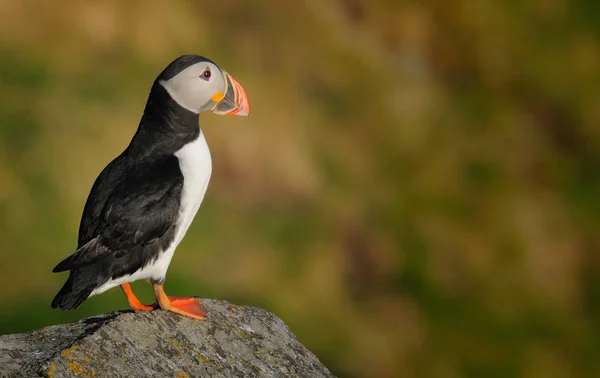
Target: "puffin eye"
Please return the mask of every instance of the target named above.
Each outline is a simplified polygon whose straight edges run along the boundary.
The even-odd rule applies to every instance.
[[[207,80],[211,77],[211,72],[209,68],[207,67],[203,73],[202,73],[201,77],[202,77]]]

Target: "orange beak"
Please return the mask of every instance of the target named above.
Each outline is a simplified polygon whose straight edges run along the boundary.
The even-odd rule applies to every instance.
[[[225,96],[218,102],[217,106],[213,109],[213,113],[223,115],[246,116],[250,115],[250,107],[247,95],[242,86],[233,78],[227,72],[223,71],[223,75],[225,79]]]

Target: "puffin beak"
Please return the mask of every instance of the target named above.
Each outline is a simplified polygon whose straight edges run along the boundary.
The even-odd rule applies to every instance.
[[[245,91],[241,85],[233,78],[227,72],[223,71],[223,73],[225,80],[225,93],[222,99],[217,104],[212,113],[223,115],[248,116],[250,113],[250,105]]]

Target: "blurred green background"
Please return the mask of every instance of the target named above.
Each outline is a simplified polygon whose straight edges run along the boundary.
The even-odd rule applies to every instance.
[[[211,58],[240,81],[249,95],[253,114],[246,119],[205,114],[200,119],[212,151],[214,170],[206,199],[172,263],[165,285],[172,295],[200,295],[264,307],[284,319],[304,343],[339,377],[600,377],[600,101],[600,4],[594,0],[468,1],[343,0],[103,1],[0,1],[0,333],[13,333],[128,307],[118,289],[89,300],[71,313],[50,310],[49,303],[67,276],[50,273],[55,264],[74,250],[80,216],[92,183],[103,167],[126,147],[137,126],[152,82],[165,65],[182,53],[197,53]],[[144,282],[134,285],[143,300],[152,302],[151,288]]]

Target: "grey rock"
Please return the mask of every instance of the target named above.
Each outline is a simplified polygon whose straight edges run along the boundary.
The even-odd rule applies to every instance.
[[[334,377],[313,354],[300,344],[284,322],[273,314],[258,308],[233,305],[225,301],[201,299],[209,319],[201,321],[160,310],[138,313],[128,312],[115,312],[81,320],[71,324],[56,325],[27,333],[0,336],[0,377],[177,377]]]

